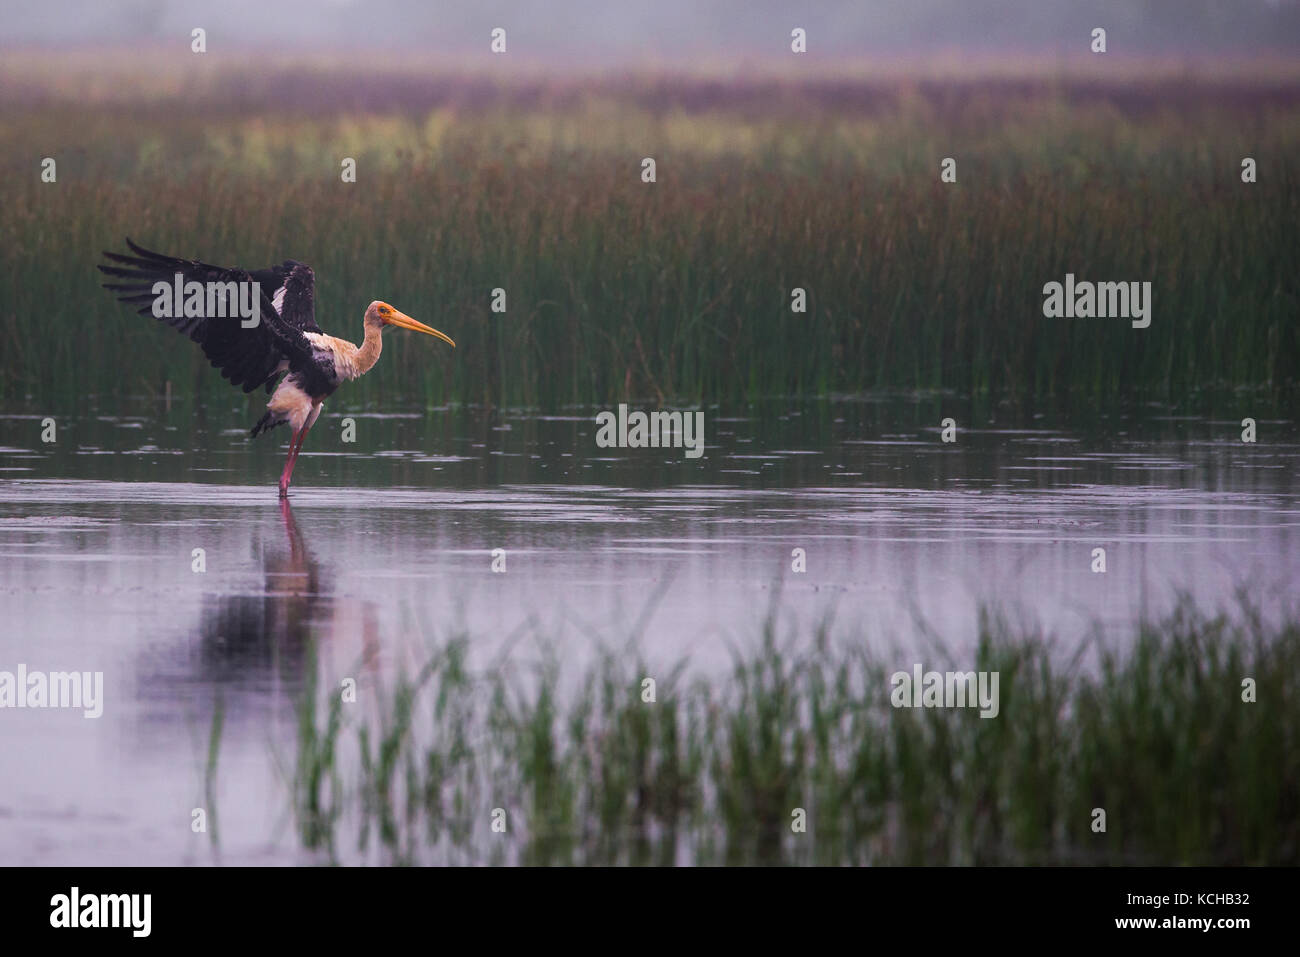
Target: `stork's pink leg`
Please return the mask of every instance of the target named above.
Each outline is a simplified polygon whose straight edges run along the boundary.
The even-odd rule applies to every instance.
[[[307,431],[308,425],[305,426],[293,435],[279,485],[280,498],[286,498],[293,469]]]
[[[279,483],[279,490],[280,498],[286,498],[294,463],[294,454],[296,439],[296,433],[291,439],[288,453]]]

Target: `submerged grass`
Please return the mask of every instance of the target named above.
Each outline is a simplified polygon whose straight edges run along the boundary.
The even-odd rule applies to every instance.
[[[220,749],[224,725],[225,708],[223,699],[218,695],[214,703],[208,739],[208,748],[204,772],[204,798],[207,815],[207,826],[212,847],[217,848],[219,844],[217,805],[217,790],[216,786]]]
[[[332,689],[322,717],[315,686],[305,693],[293,801],[303,845],[331,860],[410,863],[669,864],[1300,864],[1300,651],[1300,621],[1271,627],[1254,615],[1208,617],[1186,610],[1138,628],[1122,649],[1093,642],[1067,661],[1040,636],[1014,637],[992,619],[983,623],[974,662],[924,661],[926,669],[1000,672],[1000,714],[984,720],[972,709],[893,709],[890,674],[910,670],[915,657],[838,647],[823,632],[807,651],[792,651],[769,622],[758,647],[737,656],[730,677],[688,679],[682,667],[665,674],[609,655],[574,675],[552,658],[536,669],[504,667],[474,676],[466,666],[466,641],[452,641],[436,651],[419,673],[351,710]],[[1097,807],[1107,812],[1105,832],[1093,831]],[[654,701],[646,701],[644,678],[657,677]],[[799,807],[806,812],[806,833],[792,827]],[[1254,702],[1243,701],[1246,678],[1254,680]]]
[[[92,266],[100,250],[132,238],[182,255],[256,266],[293,256],[317,267],[319,322],[332,333],[356,337],[365,304],[380,297],[454,335],[454,354],[390,336],[383,364],[338,401],[480,402],[553,408],[569,403],[742,401],[758,395],[821,395],[875,389],[944,389],[1069,410],[1134,399],[1185,401],[1205,389],[1247,390],[1252,410],[1292,407],[1299,378],[1300,83],[1099,83],[1044,74],[1018,78],[817,82],[589,81],[556,87],[376,76],[231,76],[218,72],[186,76],[179,94],[95,97],[113,84],[26,74],[3,96],[4,216],[0,223],[0,400],[70,403],[80,394],[193,394],[228,402],[227,386],[186,343],[110,299]],[[1050,320],[1042,317],[1042,286],[1071,272],[1081,279],[1153,282],[1152,326],[1135,331],[1124,320]],[[58,159],[58,183],[39,182],[41,156]],[[939,161],[957,159],[958,183],[939,183]],[[1259,182],[1241,183],[1242,157],[1259,162]],[[808,290],[808,313],[790,312],[793,287]],[[340,182],[341,158],[357,159],[357,183]],[[657,183],[640,181],[644,156],[657,159]],[[507,313],[489,311],[493,288],[507,290]],[[248,90],[293,92],[258,100]]]

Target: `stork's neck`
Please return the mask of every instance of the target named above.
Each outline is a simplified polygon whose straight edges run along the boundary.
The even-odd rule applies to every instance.
[[[382,348],[382,338],[381,327],[377,324],[366,323],[363,343],[357,350],[354,360],[356,371],[354,378],[364,374],[375,365],[380,356]]]

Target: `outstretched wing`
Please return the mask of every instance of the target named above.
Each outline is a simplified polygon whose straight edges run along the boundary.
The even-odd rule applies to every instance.
[[[321,332],[314,319],[314,276],[309,266],[292,261],[254,272],[166,256],[140,247],[127,238],[126,242],[134,256],[105,252],[104,257],[119,265],[98,265],[101,272],[124,281],[103,284],[124,302],[138,307],[141,315],[154,315],[155,283],[164,282],[171,289],[179,274],[181,283],[220,284],[223,293],[235,288],[246,303],[252,299],[252,288],[232,287],[228,284],[258,283],[255,309],[259,322],[247,328],[229,305],[223,310],[227,316],[208,315],[210,299],[205,294],[202,315],[157,315],[158,319],[178,330],[200,345],[211,364],[221,370],[222,376],[248,393],[261,384],[269,385],[282,370],[316,362],[306,334]]]

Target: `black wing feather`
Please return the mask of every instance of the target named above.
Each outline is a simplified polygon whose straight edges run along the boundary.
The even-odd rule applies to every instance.
[[[317,363],[307,333],[321,333],[314,319],[314,276],[309,266],[291,260],[264,270],[251,271],[167,256],[142,248],[127,238],[127,244],[135,256],[106,252],[104,256],[117,265],[98,265],[100,272],[127,282],[104,283],[104,287],[117,293],[120,301],[139,307],[141,315],[152,315],[153,287],[159,280],[171,284],[179,272],[183,282],[258,282],[260,289],[260,322],[248,329],[236,318],[197,316],[158,317],[200,345],[212,365],[221,370],[222,376],[247,392],[265,383],[269,391],[279,376],[281,363],[287,361],[291,369]]]

